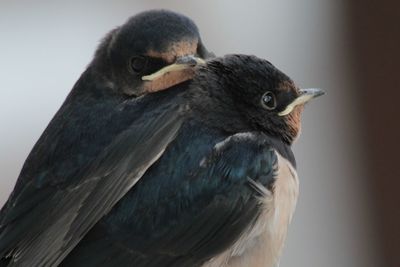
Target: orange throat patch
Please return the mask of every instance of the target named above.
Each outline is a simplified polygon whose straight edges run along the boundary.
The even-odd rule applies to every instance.
[[[288,125],[289,134],[293,137],[293,141],[294,139],[295,141],[300,134],[301,130],[301,114],[304,108],[304,105],[299,105],[295,107],[292,112],[291,112],[285,117],[287,125]]]
[[[146,93],[150,93],[164,90],[175,85],[183,82],[193,78],[195,74],[195,73],[194,69],[192,69],[188,68],[180,71],[169,72],[164,74],[163,76],[152,81],[145,81],[143,85],[143,89],[142,92]]]

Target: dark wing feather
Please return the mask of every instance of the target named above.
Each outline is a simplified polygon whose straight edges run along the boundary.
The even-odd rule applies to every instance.
[[[156,164],[151,167],[141,180],[113,209],[108,215],[97,224],[63,262],[61,266],[137,266],[156,267],[160,266],[189,267],[198,266],[229,247],[254,223],[261,211],[259,199],[260,193],[249,183],[250,179],[268,188],[273,182],[276,169],[276,154],[267,141],[258,134],[250,138],[232,137],[215,148],[211,137],[196,138],[196,135],[202,135],[202,129],[191,128],[191,133],[180,134]]]
[[[9,258],[9,266],[55,266],[65,257],[99,219],[107,213],[114,205],[140,178],[143,174],[160,156],[168,145],[174,138],[182,122],[182,111],[179,105],[165,105],[165,107],[158,107],[156,111],[139,109],[132,103],[134,113],[144,112],[146,116],[139,114],[133,114],[135,119],[130,121],[123,130],[112,136],[112,142],[101,150],[97,155],[87,160],[76,177],[69,177],[66,182],[51,183],[51,180],[41,185],[39,176],[21,185],[17,185],[17,189],[2,212],[0,240],[0,257]],[[157,102],[155,98],[146,102]],[[50,142],[45,142],[47,146],[51,146]],[[126,116],[133,115],[128,112]]]

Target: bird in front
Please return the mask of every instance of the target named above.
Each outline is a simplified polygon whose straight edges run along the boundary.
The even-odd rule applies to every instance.
[[[324,93],[318,89],[299,89],[290,78],[267,61],[253,56],[241,55],[229,55],[222,58],[213,59],[197,70],[194,79],[158,93],[147,95],[141,99],[148,110],[164,110],[164,105],[176,105],[181,107],[182,123],[160,158],[151,165],[139,180],[127,193],[87,234],[64,260],[61,266],[84,266],[203,267],[274,267],[278,265],[287,231],[296,203],[299,188],[295,159],[290,147],[300,133],[301,115],[306,102]]]

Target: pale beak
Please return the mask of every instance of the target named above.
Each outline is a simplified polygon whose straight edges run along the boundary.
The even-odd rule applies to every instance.
[[[176,59],[174,63],[163,68],[154,73],[150,74],[151,75],[142,76],[142,80],[147,81],[153,81],[162,77],[166,74],[173,72],[177,72],[182,71],[188,69],[192,69],[196,66],[200,64],[204,64],[205,62],[204,60],[200,58],[193,55],[186,55],[188,56],[183,56]]]
[[[297,98],[292,101],[284,110],[278,113],[279,116],[284,116],[290,114],[296,106],[305,104],[306,103],[312,99],[325,94],[324,90],[313,88],[309,88],[311,89],[301,89],[299,90],[300,94]]]

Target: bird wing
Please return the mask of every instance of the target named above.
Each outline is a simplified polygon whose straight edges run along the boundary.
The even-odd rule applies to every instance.
[[[149,171],[136,187],[126,195],[106,218],[96,225],[66,259],[62,266],[144,266],[148,267],[169,266],[179,267],[198,266],[230,247],[251,227],[263,209],[260,202],[269,193],[276,174],[277,156],[268,141],[259,134],[240,134],[232,136],[217,144],[210,150],[204,147],[206,140],[196,140],[193,136],[185,137],[191,141],[172,145]],[[177,155],[176,150],[184,149]],[[133,220],[125,221],[128,216]],[[171,168],[171,161],[175,162]],[[179,135],[176,140],[181,139]]]
[[[0,262],[8,261],[9,266],[56,266],[73,248],[99,219],[107,213],[122,196],[140,179],[143,174],[161,155],[170,142],[174,139],[182,122],[182,109],[178,106],[162,109],[162,112],[153,112],[151,118],[144,119],[140,116],[123,131],[118,134],[113,141],[91,160],[86,169],[80,172],[80,177],[75,177],[72,183],[38,185],[39,177],[25,183],[17,195],[12,196],[13,201],[7,204],[7,208],[3,211],[0,229],[0,258],[4,258]]]

